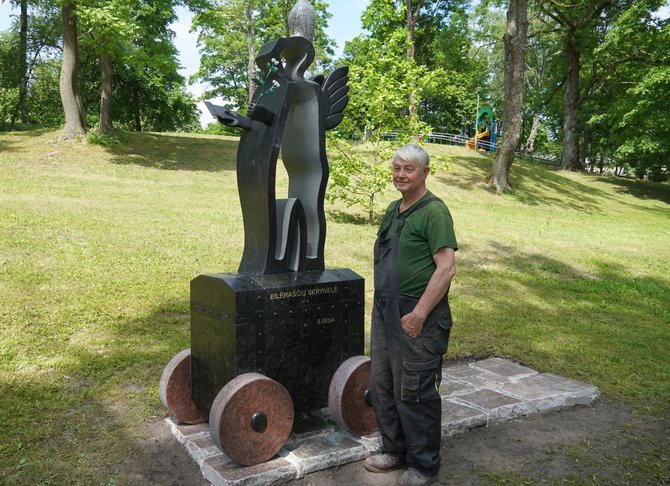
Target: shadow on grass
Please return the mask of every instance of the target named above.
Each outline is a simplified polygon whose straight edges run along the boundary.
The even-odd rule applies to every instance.
[[[627,179],[619,177],[613,177],[609,176],[597,179],[598,181],[615,186],[616,191],[623,194],[628,194],[634,197],[645,200],[657,200],[670,205],[670,184],[666,183],[657,183],[635,179]]]
[[[612,196],[606,192],[566,177],[563,172],[558,169],[547,166],[539,166],[527,163],[520,163],[512,166],[511,182],[515,190],[522,192],[528,199],[530,204],[549,204],[553,206],[560,206],[580,211],[597,212],[604,198],[609,200]]]
[[[31,127],[13,131],[0,131],[0,152],[16,152],[25,150],[24,146],[27,140],[39,138],[47,133],[55,132],[53,128]]]
[[[606,192],[566,177],[560,170],[553,167],[517,161],[512,166],[510,172],[510,183],[514,190],[510,196],[527,205],[550,205],[554,207],[561,207],[584,211],[594,212],[598,211],[603,199],[613,197]],[[459,168],[460,175],[448,172],[436,176],[447,184],[456,186],[462,189],[470,191],[476,188],[494,193],[494,189],[487,187],[485,182],[491,172],[495,156],[491,154],[482,154],[478,156],[466,157],[457,157],[462,163]]]
[[[458,165],[465,170],[465,175],[456,175],[449,171],[435,175],[437,178],[450,185],[455,185],[461,189],[469,191],[478,188],[485,188],[485,180],[491,171],[493,160],[491,157],[474,155],[470,157],[466,157],[458,156],[458,160],[464,162]]]
[[[127,133],[121,146],[107,149],[113,156],[112,161],[117,164],[129,164],[166,170],[202,171],[210,172],[235,170],[238,140],[229,138],[181,136],[152,133]]]
[[[456,331],[455,339],[467,352],[509,355],[538,369],[593,383],[605,393],[634,405],[660,410],[670,402],[670,393],[663,377],[670,373],[670,331],[661,322],[669,322],[670,280],[629,274],[624,267],[615,267],[603,261],[596,261],[596,271],[586,272],[564,260],[552,258],[491,240],[488,250],[480,260],[463,262],[471,270],[460,277],[458,292],[454,292],[455,316],[463,321],[463,329]]]
[[[173,484],[171,461],[180,460],[167,451],[149,447],[158,443],[154,435],[144,436],[151,422],[160,421],[168,414],[160,402],[157,391],[163,368],[178,351],[189,346],[189,302],[185,300],[159,306],[149,316],[101,324],[99,331],[84,331],[81,341],[65,335],[53,336],[59,340],[71,341],[68,346],[54,347],[53,355],[61,365],[45,374],[39,372],[41,365],[34,365],[35,376],[12,377],[8,383],[0,379],[0,408],[3,412],[4,429],[0,434],[0,483],[9,485],[46,484]],[[193,462],[186,456],[186,464]],[[182,484],[189,484],[185,477]]]
[[[360,213],[353,214],[338,210],[327,210],[327,221],[331,221],[336,223],[351,224],[358,226],[369,226],[376,227],[381,223],[383,216],[382,214],[375,214],[372,224],[369,223],[367,216]]]

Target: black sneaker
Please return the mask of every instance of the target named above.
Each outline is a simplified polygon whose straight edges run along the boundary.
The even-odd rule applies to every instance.
[[[385,453],[371,456],[366,459],[363,464],[365,469],[371,472],[378,473],[382,473],[392,471],[399,468],[406,467],[406,464],[404,460],[391,454]]]

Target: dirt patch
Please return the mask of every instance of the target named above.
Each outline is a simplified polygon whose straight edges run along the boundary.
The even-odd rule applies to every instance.
[[[140,432],[139,446],[143,453],[142,458],[138,458],[134,468],[136,481],[131,479],[132,484],[143,485],[180,486],[205,486],[211,484],[203,478],[199,467],[186,450],[174,437],[169,426],[164,419],[157,419],[145,424]]]
[[[443,464],[439,479],[441,484],[468,485],[508,484],[515,485],[554,484],[670,484],[668,453],[670,449],[670,422],[669,418],[635,415],[628,407],[602,398],[594,406],[577,407],[534,417],[517,419],[504,423],[481,427],[443,440],[442,455]],[[144,454],[135,464],[136,483],[175,486],[207,485],[198,467],[185,450],[173,437],[166,423],[161,419],[145,425],[139,445]],[[365,472],[360,461],[311,474],[290,484],[297,485],[392,485],[401,472],[397,471],[386,474],[374,474]]]
[[[568,409],[544,415],[520,419],[471,430],[444,440],[442,448],[442,467],[439,478],[441,484],[472,485],[507,484],[512,485],[559,484],[670,484],[668,461],[670,421],[666,418],[636,416],[626,407],[608,400],[599,400],[595,405]],[[292,484],[297,485],[326,485],[349,484],[377,486],[393,484],[401,472],[397,471],[385,474],[366,473],[360,462],[312,474]]]

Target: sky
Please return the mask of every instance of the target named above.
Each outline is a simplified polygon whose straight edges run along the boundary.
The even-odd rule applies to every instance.
[[[329,0],[329,10],[332,15],[329,21],[328,35],[337,42],[336,57],[341,54],[346,41],[353,38],[361,32],[360,16],[370,0]],[[174,41],[176,48],[180,51],[179,59],[182,66],[181,73],[187,79],[198,70],[200,57],[197,46],[197,34],[190,32],[192,15],[185,7],[177,7],[178,21],[170,26],[176,35]],[[8,30],[12,20],[10,15],[18,16],[19,11],[8,2],[1,2],[0,7],[0,31]],[[195,83],[189,86],[189,90],[197,99],[208,87],[200,83]],[[198,106],[201,112],[201,124],[205,125],[213,120],[201,101]]]

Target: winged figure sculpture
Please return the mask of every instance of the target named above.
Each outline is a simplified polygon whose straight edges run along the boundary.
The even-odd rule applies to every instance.
[[[310,39],[304,37],[309,29],[303,20],[297,35],[274,40],[261,48],[256,60],[259,71],[257,86],[247,116],[206,102],[211,113],[223,124],[243,129],[237,153],[237,178],[245,231],[244,250],[239,269],[239,273],[266,274],[324,269],[324,250],[326,231],[324,200],[329,171],[326,154],[325,131],[335,127],[343,120],[343,112],[348,102],[348,67],[342,67],[325,76],[319,75],[305,80],[304,73],[314,59],[314,49]],[[277,162],[280,155],[289,178],[287,198],[277,198],[275,183]]]

